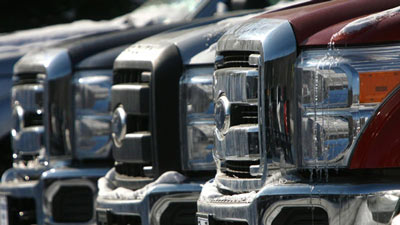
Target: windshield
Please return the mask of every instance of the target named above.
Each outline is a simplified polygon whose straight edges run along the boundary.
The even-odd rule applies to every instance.
[[[152,24],[169,23],[179,21],[184,19],[195,12],[201,5],[205,0],[149,0],[130,14],[128,19],[131,24],[137,27]]]

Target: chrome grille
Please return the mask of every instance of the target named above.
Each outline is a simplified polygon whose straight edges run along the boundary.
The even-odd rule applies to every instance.
[[[260,164],[260,150],[258,138],[258,76],[259,74],[258,65],[251,60],[260,56],[254,52],[245,52],[222,52],[217,55],[216,64],[217,69],[214,74],[214,100],[216,103],[215,117],[217,126],[216,132],[216,155],[219,159],[221,172],[225,173],[228,176],[238,178],[253,178],[258,177],[253,168],[258,168]]]
[[[39,155],[41,150],[44,150],[44,136],[43,113],[43,97],[44,87],[42,78],[46,76],[42,74],[16,74],[14,78],[14,84],[12,90],[12,106],[13,112],[12,143],[14,151],[14,159],[18,161],[23,159],[35,157]]]

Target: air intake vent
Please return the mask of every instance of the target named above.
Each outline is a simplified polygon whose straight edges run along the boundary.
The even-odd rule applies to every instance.
[[[257,67],[257,65],[251,65],[249,62],[249,56],[252,54],[258,54],[257,52],[245,51],[228,51],[220,53],[220,57],[216,59],[215,65],[217,69],[227,68],[234,67]]]
[[[311,224],[318,225],[329,225],[329,220],[328,215],[326,211],[318,207],[284,207],[281,211],[277,217],[276,217],[272,223],[272,225],[307,225]]]
[[[52,212],[53,218],[55,222],[63,223],[64,222],[68,223],[73,222],[73,223],[84,222],[92,221],[94,209],[93,207],[94,203],[93,194],[92,190],[88,187],[84,186],[77,187],[77,186],[72,187],[68,186],[62,186],[55,195],[52,202]]]

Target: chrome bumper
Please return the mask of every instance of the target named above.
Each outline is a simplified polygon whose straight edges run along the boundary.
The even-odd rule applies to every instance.
[[[195,202],[201,190],[201,183],[183,183],[181,184],[158,184],[148,190],[144,195],[139,198],[135,199],[110,199],[98,198],[96,212],[97,210],[97,220],[98,224],[113,224],[110,215],[117,216],[134,216],[140,218],[141,224],[144,225],[153,224],[157,224],[154,211],[155,206],[159,203],[161,199],[167,196],[183,194],[196,195],[196,199],[191,200]]]
[[[205,224],[200,222],[208,220],[208,224],[219,224],[223,221],[239,221],[254,225],[267,224],[271,224],[277,218],[284,208],[307,208],[314,209],[319,208],[326,212],[329,224],[353,225],[354,224],[387,224],[399,213],[400,183],[382,183],[360,184],[342,183],[344,184],[281,184],[265,186],[246,201],[243,199],[234,201],[235,195],[230,196],[219,194],[217,197],[213,196],[207,196],[207,193],[202,192],[198,202],[198,218],[199,224]]]
[[[0,185],[0,196],[7,198],[19,199],[23,198],[33,200],[35,203],[35,212],[37,224],[55,224],[59,225],[64,224],[95,224],[95,215],[93,211],[93,218],[88,222],[82,223],[72,222],[64,223],[55,222],[50,209],[52,201],[52,199],[60,188],[65,186],[72,187],[76,185],[83,186],[89,186],[93,194],[95,200],[97,191],[96,183],[91,180],[104,176],[108,169],[99,168],[91,169],[59,168],[61,169],[52,169],[42,172],[39,179],[34,181],[10,180],[9,176],[6,180],[4,177]],[[24,177],[23,171],[11,168],[6,173],[15,175],[15,177]],[[31,173],[28,170],[27,173]]]

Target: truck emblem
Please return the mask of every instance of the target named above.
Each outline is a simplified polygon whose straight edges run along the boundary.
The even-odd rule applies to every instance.
[[[126,129],[126,125],[127,115],[122,105],[120,105],[114,110],[112,118],[112,126],[111,124],[112,132],[112,138],[115,146],[117,147],[121,147],[122,145],[122,141],[125,137],[127,128]]]
[[[215,104],[215,120],[217,129],[220,133],[224,135],[227,133],[230,126],[230,103],[227,97],[224,94],[220,95],[220,96]]]

